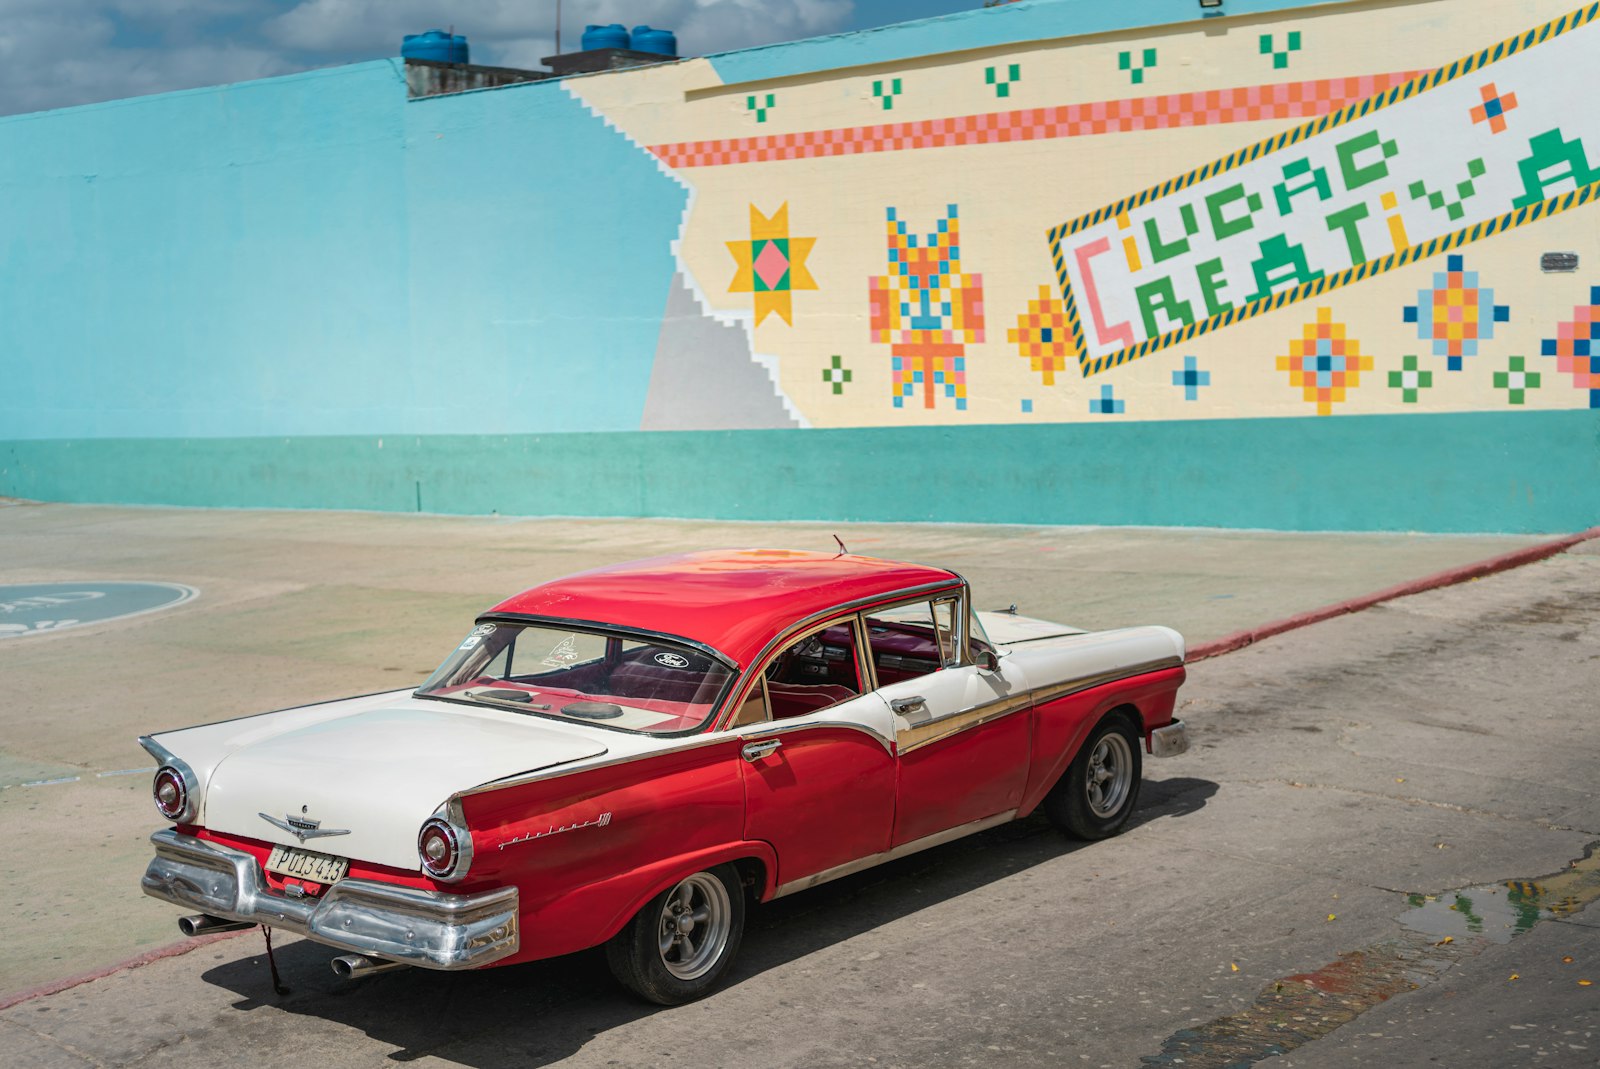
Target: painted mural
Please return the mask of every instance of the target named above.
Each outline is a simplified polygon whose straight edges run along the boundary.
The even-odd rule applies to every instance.
[[[762,81],[723,82],[714,63],[696,60],[653,72],[652,102],[625,76],[573,80],[566,86],[691,193],[674,255],[701,314],[748,340],[742,360],[762,369],[785,416],[765,425],[832,427],[1402,414],[1600,407],[1600,351],[1590,354],[1600,270],[1594,199],[1600,195],[1600,112],[1575,75],[1600,46],[1597,4],[1574,10],[1571,0],[1415,0],[1182,23],[1121,40],[1057,39]],[[1544,253],[1575,253],[1576,269],[1550,270]]]

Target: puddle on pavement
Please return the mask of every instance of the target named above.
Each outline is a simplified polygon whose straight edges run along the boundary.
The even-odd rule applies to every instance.
[[[1491,944],[1508,942],[1544,920],[1574,914],[1600,897],[1600,842],[1587,847],[1584,857],[1552,876],[1461,889],[1438,895],[1410,894],[1407,910],[1397,918],[1402,928],[1401,936],[1348,953],[1314,971],[1280,978],[1262,990],[1247,1008],[1192,1028],[1180,1029],[1167,1039],[1160,1054],[1144,1056],[1140,1063],[1150,1066],[1183,1066],[1187,1069],[1241,1069],[1323,1037],[1389,998],[1433,982],[1453,964],[1472,957]]]

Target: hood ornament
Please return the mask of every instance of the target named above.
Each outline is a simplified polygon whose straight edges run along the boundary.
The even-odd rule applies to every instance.
[[[320,820],[287,814],[282,820],[262,812],[257,815],[274,826],[295,836],[303,844],[309,839],[350,834],[349,829],[322,829]]]

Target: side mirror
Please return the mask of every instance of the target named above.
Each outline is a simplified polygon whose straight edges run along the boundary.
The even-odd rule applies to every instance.
[[[997,654],[992,649],[986,649],[977,652],[975,656],[975,664],[982,672],[997,672],[1000,666]]]

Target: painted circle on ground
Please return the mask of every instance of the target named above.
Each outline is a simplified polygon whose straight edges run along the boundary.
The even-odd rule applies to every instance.
[[[52,632],[150,613],[185,603],[197,597],[199,590],[181,583],[87,580],[68,582],[0,585],[0,639]]]

